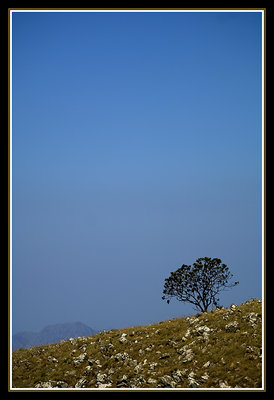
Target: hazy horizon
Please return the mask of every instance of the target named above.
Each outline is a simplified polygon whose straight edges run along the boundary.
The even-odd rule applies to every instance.
[[[239,304],[253,297],[262,298],[262,13],[258,12],[20,12],[12,11],[12,312],[13,334],[23,330],[38,331],[50,324],[79,321],[97,330],[143,325],[196,312],[190,305],[174,301],[167,305],[161,298],[165,278],[183,264],[191,264],[199,257],[218,257],[226,264],[240,285],[220,295],[221,305]]]

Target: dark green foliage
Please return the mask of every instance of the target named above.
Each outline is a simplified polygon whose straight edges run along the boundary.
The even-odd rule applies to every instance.
[[[184,264],[174,272],[171,272],[170,277],[165,279],[165,281],[162,300],[166,300],[169,304],[170,298],[174,297],[181,301],[190,303],[194,305],[196,309],[202,312],[206,312],[211,305],[216,306],[218,305],[219,298],[217,297],[220,292],[228,288],[231,288],[240,282],[235,282],[231,283],[230,281],[233,276],[230,272],[228,267],[218,258],[213,258],[205,257],[203,258],[199,258],[194,262],[192,266]]]

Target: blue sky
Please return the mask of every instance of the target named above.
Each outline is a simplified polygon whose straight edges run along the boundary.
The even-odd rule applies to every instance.
[[[240,303],[252,297],[261,297],[261,214],[262,66],[261,12],[216,13],[162,12],[107,13],[81,12],[12,12],[12,213],[13,331],[38,330],[49,324],[60,322],[81,321],[96,329],[108,329],[149,323],[194,312],[190,306],[174,301],[168,305],[161,300],[164,279],[183,264],[191,264],[199,257],[220,257],[241,284],[220,297],[223,304]]]

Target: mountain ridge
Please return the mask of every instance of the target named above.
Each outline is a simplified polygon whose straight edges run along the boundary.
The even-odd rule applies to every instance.
[[[63,340],[80,336],[87,336],[92,335],[98,332],[81,322],[77,321],[78,322],[71,322],[52,324],[45,327],[38,332],[28,331],[22,331],[17,333],[12,336],[12,346],[13,350],[20,348],[25,348],[53,343]]]

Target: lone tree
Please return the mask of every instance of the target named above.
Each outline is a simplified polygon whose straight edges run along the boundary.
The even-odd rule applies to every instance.
[[[170,277],[165,279],[165,281],[162,300],[167,300],[168,304],[173,296],[174,297],[181,301],[190,303],[194,305],[196,309],[202,312],[207,312],[210,305],[217,306],[219,301],[218,294],[222,291],[235,286],[240,282],[229,282],[233,276],[226,265],[222,263],[221,259],[204,257],[205,258],[198,258],[193,264],[193,266],[187,265],[183,265],[174,272],[171,272]]]

